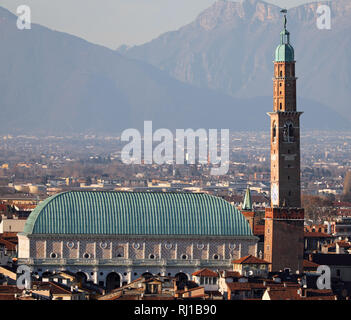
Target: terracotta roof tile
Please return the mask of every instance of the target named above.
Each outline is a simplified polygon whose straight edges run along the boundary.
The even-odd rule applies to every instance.
[[[308,260],[303,260],[303,268],[318,268],[319,264],[313,262]]]
[[[263,283],[247,282],[229,282],[231,283],[226,283],[227,287],[232,291],[250,291],[254,289],[264,289],[266,288]]]
[[[235,260],[232,261],[233,264],[270,264],[270,263],[262,259],[257,258],[251,255],[249,255],[244,257],[243,257],[239,259]]]
[[[195,276],[202,277],[200,276],[205,277],[218,277],[218,273],[206,268],[203,268],[203,269],[195,271],[192,275]]]
[[[326,233],[320,232],[304,232],[304,237],[307,238],[332,238],[332,236]]]

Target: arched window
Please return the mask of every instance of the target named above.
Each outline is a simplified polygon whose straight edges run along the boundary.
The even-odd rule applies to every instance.
[[[273,124],[272,133],[272,139],[273,143],[276,142],[277,128],[275,121]]]
[[[294,142],[294,130],[293,123],[291,121],[287,121],[284,125],[283,133],[284,141],[287,142]]]

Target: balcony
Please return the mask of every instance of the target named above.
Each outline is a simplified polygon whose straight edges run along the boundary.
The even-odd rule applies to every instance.
[[[36,259],[31,258],[27,259],[19,259],[19,264],[50,266],[63,266],[67,265],[76,266],[123,266],[136,267],[141,266],[150,267],[154,266],[159,267],[191,267],[202,268],[206,267],[213,268],[229,268],[231,265],[229,260],[211,260],[189,259],[179,259],[175,260],[159,259],[125,259],[121,258],[111,259],[53,259],[49,258],[45,259]]]

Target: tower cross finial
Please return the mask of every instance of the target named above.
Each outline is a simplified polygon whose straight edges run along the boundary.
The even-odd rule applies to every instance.
[[[287,21],[287,9],[283,9],[282,8],[281,13],[284,13],[284,29],[286,29]]]

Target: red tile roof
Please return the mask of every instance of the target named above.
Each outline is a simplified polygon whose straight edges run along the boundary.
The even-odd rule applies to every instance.
[[[254,225],[254,235],[264,235],[265,231],[265,226],[263,225]]]
[[[230,270],[224,270],[226,271],[221,271],[221,276],[227,278],[239,278],[243,277],[239,272]]]
[[[271,300],[336,300],[334,295],[333,295],[331,290],[327,290],[307,289],[305,292],[306,296],[302,296],[298,291],[300,290],[298,288],[288,287],[286,288],[271,288],[268,292]]]
[[[232,261],[233,264],[270,264],[270,263],[262,259],[257,258],[251,255],[249,255],[244,257],[243,257],[239,259],[235,260]]]
[[[229,282],[231,283],[226,283],[227,286],[230,291],[250,291],[254,289],[264,289],[266,288],[263,283],[249,282]]]
[[[270,288],[268,292],[269,296],[271,300],[300,300],[301,297],[300,296],[298,293],[296,288]]]
[[[326,233],[320,232],[304,232],[304,237],[307,238],[331,238],[332,236]]]
[[[16,244],[7,240],[3,239],[0,238],[0,244],[3,244],[6,248],[7,250],[12,251],[16,251]]]
[[[192,275],[194,276],[203,277],[218,277],[218,273],[206,268],[203,269],[195,271]]]
[[[34,281],[32,284],[32,289],[37,290],[49,290],[51,294],[58,294],[62,295],[63,294],[67,295],[68,294],[72,294],[69,287],[49,281],[50,282],[40,282]],[[36,289],[33,288],[36,286]]]
[[[17,286],[15,285],[0,285],[0,295],[3,294],[9,294],[22,293],[22,290],[17,288]]]
[[[319,264],[313,262],[308,260],[303,260],[303,268],[318,268]]]

